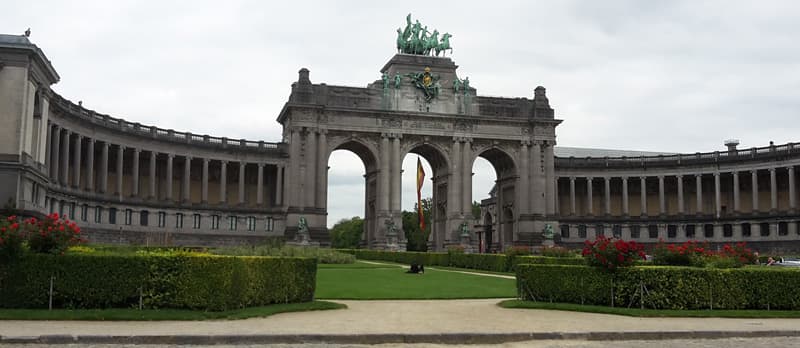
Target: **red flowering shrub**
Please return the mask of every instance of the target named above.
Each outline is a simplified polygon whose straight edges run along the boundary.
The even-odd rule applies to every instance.
[[[586,241],[582,254],[588,261],[590,265],[612,271],[620,267],[626,267],[630,266],[637,260],[644,260],[646,255],[643,250],[643,245],[639,244],[634,241],[626,241],[619,239],[614,239],[603,236],[599,236],[595,241]]]
[[[82,242],[80,233],[80,229],[77,224],[66,219],[60,219],[57,213],[50,214],[43,220],[38,221],[33,218],[25,221],[28,231],[28,245],[31,251],[39,253],[43,253],[62,254],[70,246],[78,244]]]
[[[0,262],[2,262],[13,259],[19,256],[23,249],[23,243],[25,235],[23,228],[25,227],[19,224],[16,216],[0,217]]]
[[[532,251],[531,251],[530,247],[522,246],[513,246],[505,250],[504,254],[508,257],[525,256],[532,255]]]
[[[754,263],[756,258],[752,250],[746,247],[746,242],[740,242],[733,245],[727,244],[723,245],[722,249],[718,251],[714,251],[709,247],[708,242],[688,241],[681,244],[666,244],[661,241],[653,250],[653,264],[664,265],[689,266],[700,267],[710,266],[717,268],[721,268],[740,267],[746,264]]]

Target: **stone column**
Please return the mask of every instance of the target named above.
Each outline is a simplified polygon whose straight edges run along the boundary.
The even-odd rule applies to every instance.
[[[659,192],[659,211],[660,215],[664,216],[667,213],[666,206],[664,176],[659,174],[658,178]]]
[[[257,195],[256,200],[257,206],[261,207],[263,204],[263,194],[264,196],[263,184],[264,164],[262,163],[257,163],[258,172],[257,177]]]
[[[794,166],[788,166],[788,176],[789,184],[788,182],[789,198],[789,205],[791,212],[795,212],[796,208],[796,188]]]
[[[73,167],[73,181],[72,186],[77,189],[81,189],[81,164],[82,160],[81,156],[82,148],[82,136],[76,133],[75,145],[75,149],[73,157],[74,166]]]
[[[87,141],[86,176],[86,190],[89,192],[94,192],[95,187],[94,182],[95,173],[94,162],[94,156],[95,139],[91,138],[88,138]]]
[[[452,173],[451,177],[453,182],[453,187],[449,189],[451,196],[448,200],[448,208],[453,213],[462,213],[462,206],[460,205],[462,194],[461,177],[463,176],[461,173],[461,163],[462,159],[461,154],[461,140],[454,137],[452,147]],[[453,202],[451,207],[450,201]]]
[[[152,200],[156,198],[156,190],[157,178],[156,174],[157,156],[157,152],[153,151],[150,151],[149,176],[149,194],[148,198]]]
[[[776,172],[775,168],[769,168],[770,176],[771,203],[771,212],[777,212],[778,208],[777,193],[777,189]]]
[[[622,204],[623,214],[625,217],[629,216],[629,204],[628,183],[628,177],[624,176],[623,178],[622,176]]]
[[[106,193],[108,188],[108,174],[109,156],[110,144],[106,141],[104,141],[101,151],[100,176],[100,184],[99,193]]]
[[[121,198],[123,191],[123,168],[124,151],[125,147],[121,145],[118,145],[117,155],[116,174],[116,185],[115,194]]]
[[[227,193],[226,195],[227,182],[226,178],[227,174],[227,161],[223,160],[224,161],[220,161],[221,165],[220,182],[220,204],[227,204]]]
[[[587,177],[587,208],[587,216],[592,216],[593,214],[593,202],[592,181],[593,177]]]
[[[758,172],[757,170],[753,170],[751,171],[752,193],[752,212],[758,212],[759,210],[758,179]]]
[[[60,171],[59,173],[60,158],[59,160],[61,140],[60,139],[61,129],[58,125],[54,125],[53,130],[52,143],[50,144],[52,147],[51,152],[51,156],[50,175],[53,180],[53,182],[58,183],[60,178]]]
[[[246,201],[245,194],[245,180],[246,162],[240,162],[239,169],[239,191],[238,189],[239,203],[240,205],[244,205]],[[312,201],[308,201],[313,207],[313,191],[312,189],[311,194]],[[313,147],[311,151],[315,150]],[[313,175],[312,178],[313,180]]]
[[[697,203],[696,214],[699,214],[697,215],[703,214],[703,209],[702,188],[702,174],[695,174],[696,182],[696,205]]]
[[[392,141],[391,170],[392,176],[390,180],[391,184],[391,210],[400,214],[401,210],[401,193],[402,183],[401,181],[402,163],[400,143],[400,135],[396,133]]]
[[[472,154],[471,141],[473,140],[468,138],[464,140],[462,148],[462,166],[463,172],[462,185],[463,209],[465,216],[471,216],[472,208]],[[517,201],[522,201],[527,199],[520,199]]]
[[[554,153],[553,149],[554,143],[550,143],[545,147],[544,152],[545,177],[546,181],[545,187],[546,207],[546,212],[548,216],[555,215],[555,181],[554,158]]]
[[[641,202],[641,215],[643,216],[647,216],[647,203],[646,182],[646,177],[642,176],[641,178],[640,176],[640,188],[641,196],[640,194]]]
[[[328,153],[327,130],[323,129],[319,131],[318,151],[317,178],[317,194],[318,200],[317,205],[321,208],[327,208],[328,168]]]
[[[530,192],[530,158],[528,148],[529,144],[529,140],[523,140],[520,145],[520,189],[516,192]],[[520,204],[520,213],[529,213],[530,200],[526,195],[522,195],[519,200]],[[571,178],[572,181],[574,185],[574,178]],[[572,212],[574,215],[574,208]],[[572,191],[573,195],[574,191]]]
[[[740,187],[739,182],[738,171],[734,171],[732,172],[733,182],[733,186],[734,208],[734,212],[739,214],[740,210]]]
[[[185,203],[191,203],[191,163],[192,157],[185,156],[184,166],[183,185],[183,194],[182,201]]]
[[[570,184],[570,215],[575,217],[576,213],[576,205],[575,184],[575,178],[574,176],[570,176],[569,180]]]
[[[202,167],[201,190],[201,204],[208,204],[208,192],[209,170],[209,166],[210,158],[203,158]]]
[[[715,172],[714,174],[713,172],[714,177],[715,187],[715,210],[716,216],[718,219],[721,215],[721,193],[720,178],[720,174],[719,172]]]
[[[61,157],[62,162],[61,165],[61,185],[66,187],[69,186],[69,161],[70,145],[71,133],[68,129],[64,131],[64,136],[62,139],[62,144],[61,148],[62,152]]]
[[[290,154],[289,171],[286,176],[286,198],[288,202],[288,205],[298,206],[302,206],[303,196],[302,194],[303,186],[301,185],[304,178],[300,177],[301,174],[300,169],[301,141],[300,130],[296,128],[290,130],[290,135],[291,139],[290,146]],[[297,177],[296,183],[290,180],[293,175]]]
[[[166,180],[165,184],[165,200],[169,201],[173,201],[173,170],[174,154],[167,154],[167,159],[165,179]]]
[[[530,197],[531,201],[531,205],[530,206],[533,214],[541,216],[545,214],[545,209],[543,199],[544,192],[542,185],[542,181],[543,175],[542,171],[541,150],[541,143],[538,141],[533,141],[530,151],[531,153],[531,161],[529,165],[529,169],[531,173],[530,179],[532,188]]]
[[[604,177],[604,212],[606,216],[612,215],[611,214],[611,202],[610,181],[610,177]]]
[[[132,174],[132,188],[131,197],[139,197],[139,182],[140,172],[139,167],[140,153],[141,149],[135,148],[133,151]]]
[[[678,175],[676,176],[677,180],[677,184],[678,214],[680,215],[684,214],[685,210],[684,209],[684,200],[683,179],[683,175]]]
[[[554,214],[556,215],[560,215],[560,209],[559,185],[559,181],[560,177],[556,176],[555,178],[554,176],[554,209],[555,207]]]
[[[378,206],[378,211],[388,211],[390,206],[390,185],[389,181],[390,175],[390,143],[388,134],[382,134],[380,152],[381,150],[381,157],[379,160],[381,167],[379,176],[380,180],[379,182],[380,186],[378,193],[379,197]],[[448,201],[448,207],[450,203],[455,201],[453,201]]]
[[[304,162],[306,166],[305,179],[304,185],[306,186],[305,197],[305,207],[317,207],[316,197],[317,169],[317,135],[315,130],[309,130],[306,134],[306,142],[305,153],[306,157]],[[243,198],[244,190],[240,179],[240,204],[244,204]],[[239,178],[242,178],[241,173]]]
[[[279,206],[283,204],[283,180],[284,170],[283,165],[276,165],[276,171],[277,175],[275,189],[276,198],[275,201],[275,205]]]
[[[53,126],[49,121],[45,124],[47,125],[46,139],[45,146],[46,144],[45,150],[46,150],[45,154],[45,158],[44,162],[46,163],[46,167],[48,171],[48,177],[52,179],[52,150],[53,146],[52,142],[53,138],[52,130]],[[48,203],[45,199],[45,205]]]

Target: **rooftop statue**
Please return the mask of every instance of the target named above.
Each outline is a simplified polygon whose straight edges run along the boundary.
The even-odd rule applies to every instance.
[[[452,49],[449,43],[449,38],[453,36],[448,33],[444,33],[440,42],[438,30],[428,31],[428,27],[422,25],[417,19],[412,25],[411,14],[409,13],[406,18],[406,25],[404,29],[397,28],[397,48],[399,53],[432,56],[444,55],[445,51],[449,49],[452,55]]]

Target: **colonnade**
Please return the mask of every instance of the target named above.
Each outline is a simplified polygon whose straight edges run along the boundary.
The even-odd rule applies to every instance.
[[[47,158],[49,166],[49,175],[52,183],[64,188],[82,191],[92,194],[108,195],[111,191],[121,201],[127,200],[136,201],[144,200],[180,203],[197,203],[197,197],[192,196],[192,164],[198,162],[202,163],[202,171],[200,175],[200,190],[199,203],[208,204],[251,206],[263,207],[270,205],[279,206],[283,204],[284,189],[283,182],[285,165],[281,163],[234,161],[222,158],[195,158],[191,155],[182,155],[132,147],[95,139],[51,123],[47,133]],[[209,202],[209,167],[212,162],[219,167],[219,202]],[[228,196],[228,167],[238,165],[238,194],[232,201]],[[247,186],[248,168],[257,167],[255,182],[255,202],[248,202],[248,192],[254,188]],[[270,175],[275,175],[271,197],[265,196],[265,170],[267,166],[271,166]],[[182,170],[180,196],[174,196],[173,180],[176,170]],[[147,158],[147,174],[143,175],[140,167],[142,156]],[[144,193],[139,181],[147,177],[148,184]],[[115,183],[109,188],[109,173],[114,173]],[[99,165],[95,165],[96,147],[99,147]],[[109,163],[111,153],[115,153],[115,163]],[[159,196],[159,182],[163,191]],[[108,169],[111,165],[115,166],[113,172]],[[157,171],[162,172],[160,181]],[[183,166],[177,169],[176,162]],[[125,176],[130,177],[126,184]],[[85,143],[87,149],[82,149]]]
[[[749,176],[751,201],[749,213],[757,213],[766,212],[775,213],[780,210],[797,211],[796,179],[794,165],[752,169],[721,171],[706,173],[642,176],[619,176],[606,175],[599,177],[588,176],[582,177],[568,176],[569,198],[568,210],[559,212],[563,216],[579,216],[578,201],[576,194],[576,186],[582,180],[586,191],[584,216],[613,215],[630,216],[629,188],[633,185],[638,185],[640,214],[646,217],[648,213],[648,184],[654,177],[657,181],[658,208],[657,212],[658,216],[691,214],[687,208],[688,204],[685,186],[694,184],[695,215],[713,214],[718,217],[731,213],[724,209],[723,202],[732,203],[734,214],[744,213],[742,206],[742,178]],[[713,177],[713,211],[704,210],[704,178]],[[761,173],[768,174],[769,205],[767,210],[761,205],[759,180]],[[603,190],[602,211],[595,211],[593,184],[594,180],[603,180]],[[621,211],[617,212],[612,211],[612,180],[620,183],[621,189]],[[778,175],[781,171],[786,173],[784,178],[788,196],[781,205],[779,199],[779,187]],[[668,209],[667,199],[670,194],[676,196],[676,208],[673,212]],[[675,192],[669,192],[664,188],[667,179],[675,183]]]

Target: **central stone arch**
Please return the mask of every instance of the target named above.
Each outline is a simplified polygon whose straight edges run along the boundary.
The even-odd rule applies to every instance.
[[[415,153],[426,158],[433,168],[432,176],[434,205],[430,250],[443,250],[452,245],[459,245],[470,251],[478,251],[478,231],[473,228],[481,223],[472,216],[472,163],[479,156],[486,158],[496,169],[501,202],[493,220],[495,235],[502,235],[499,246],[505,247],[531,240],[546,223],[555,223],[554,187],[553,148],[555,144],[555,127],[562,121],[554,119],[542,86],[534,89],[534,98],[499,98],[478,96],[477,90],[456,74],[456,66],[450,58],[397,54],[380,71],[384,78],[360,87],[346,87],[312,83],[308,69],[300,69],[297,82],[292,84],[292,92],[279,117],[290,160],[285,173],[284,189],[287,239],[295,236],[299,219],[305,218],[312,240],[324,245],[329,243],[327,228],[327,192],[328,160],[332,150],[343,149],[356,153],[365,165],[365,219],[364,244],[375,249],[405,250],[405,238],[402,224],[401,193],[402,160],[408,153]],[[435,94],[424,92],[408,75],[430,74],[435,82]]]

